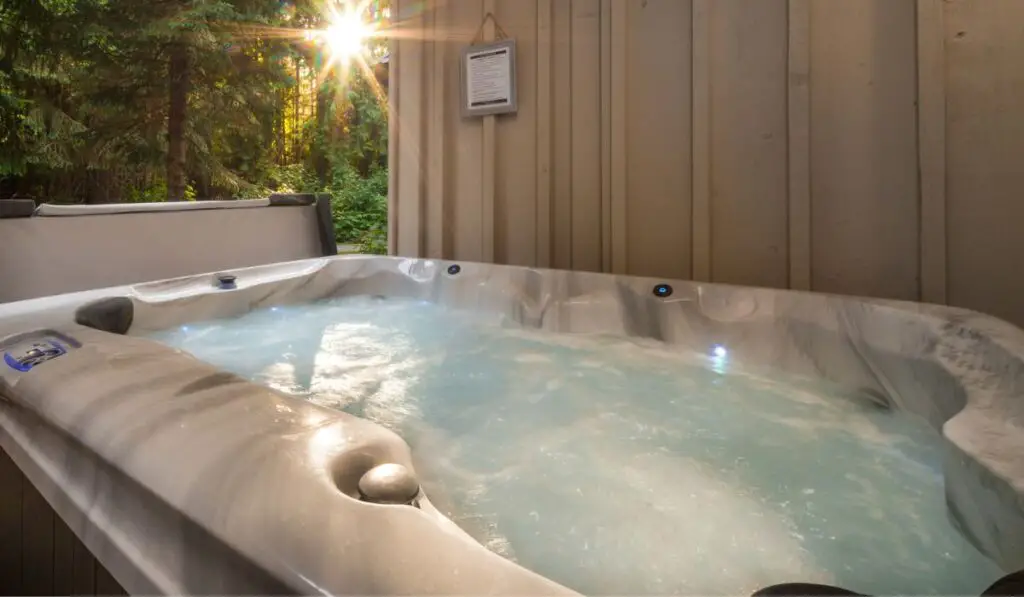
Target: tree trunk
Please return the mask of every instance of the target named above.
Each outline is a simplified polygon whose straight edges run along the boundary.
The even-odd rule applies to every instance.
[[[98,169],[87,172],[85,179],[85,204],[94,204],[121,203],[121,199],[119,193],[115,193],[115,178],[112,171],[103,169]]]
[[[318,138],[314,141],[313,152],[313,161],[316,177],[321,187],[327,184],[329,166],[326,148],[329,144],[330,133],[329,116],[331,96],[326,81],[318,85],[316,96],[316,112],[314,116],[317,122]]]
[[[184,42],[179,41],[171,46],[168,71],[169,83],[169,103],[167,137],[168,141],[168,149],[166,169],[167,187],[167,201],[184,201],[186,188],[186,161],[187,147],[185,135],[188,95],[190,91],[190,69],[188,47]]]
[[[212,191],[212,184],[209,174],[204,173],[198,176],[196,182],[196,201],[212,200],[214,199]]]

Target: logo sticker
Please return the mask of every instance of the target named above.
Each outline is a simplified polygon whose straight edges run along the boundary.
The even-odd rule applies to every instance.
[[[68,350],[61,344],[52,340],[38,340],[15,347],[4,354],[4,362],[13,369],[20,372],[27,372],[38,365],[66,354]]]

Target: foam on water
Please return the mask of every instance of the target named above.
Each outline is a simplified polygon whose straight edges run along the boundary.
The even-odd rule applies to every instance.
[[[671,353],[662,346],[601,337],[546,334],[452,313],[425,302],[363,298],[253,312],[237,319],[190,325],[153,336],[218,366],[314,402],[371,419],[397,431],[413,446],[417,470],[432,501],[488,548],[558,582],[589,595],[741,595],[778,582],[826,582],[873,594],[977,594],[1001,572],[963,540],[947,520],[941,473],[943,443],[925,423],[816,386],[745,373],[729,362],[728,347],[711,347],[708,355]]]

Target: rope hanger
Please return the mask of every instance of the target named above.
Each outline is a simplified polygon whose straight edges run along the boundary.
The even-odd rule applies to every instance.
[[[482,21],[476,33],[470,42],[470,45],[478,45],[483,41],[482,36],[488,20],[492,22],[495,27],[496,41],[507,39],[508,36],[499,24],[496,18],[492,12],[487,12]]]

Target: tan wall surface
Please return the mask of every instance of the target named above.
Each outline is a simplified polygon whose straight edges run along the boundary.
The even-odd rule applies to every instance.
[[[950,302],[1013,318],[1018,325],[1024,325],[1024,279],[1018,268],[1024,265],[1024,67],[1024,3],[1016,0],[986,0],[982,2],[960,1],[947,3],[945,24],[947,89],[947,151],[948,277]]]
[[[1024,325],[1024,279],[1007,274],[1023,252],[1024,168],[1017,165],[1024,153],[1024,28],[1024,2],[1013,0],[449,0],[423,12],[420,0],[399,0],[399,15],[431,42],[407,37],[393,48],[394,174],[392,189],[393,250],[401,254],[661,276],[949,303],[988,312]],[[470,41],[488,11],[518,44],[519,114],[464,121],[459,114],[459,51]]]
[[[239,209],[225,209],[56,217],[0,219],[0,303],[65,293],[322,256],[314,206],[282,206]]]

